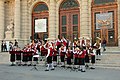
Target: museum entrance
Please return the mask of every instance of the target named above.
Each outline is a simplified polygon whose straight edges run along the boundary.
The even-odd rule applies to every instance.
[[[33,9],[32,16],[32,39],[39,39],[44,40],[48,38],[48,26],[49,28],[48,24],[49,18],[48,8],[46,4],[42,2],[40,2],[36,4]],[[37,29],[35,28],[36,26],[35,27],[37,20],[41,20],[39,21],[44,20],[45,22],[45,28],[44,32],[43,30],[38,31],[34,29]],[[41,29],[44,29],[41,27],[44,27],[43,25],[44,23],[38,23]]]
[[[95,43],[97,37],[101,38],[101,40],[102,42],[104,38],[107,42],[107,46],[117,46],[118,44],[118,37],[117,39],[118,33],[118,28],[117,23],[118,25],[117,16],[117,3],[115,1],[111,2],[108,1],[108,2],[104,2],[105,0],[102,2],[98,4],[97,1],[99,2],[99,0],[93,0],[92,7],[92,40],[93,38],[92,42]],[[106,3],[107,4],[102,4],[102,3]],[[112,6],[111,4],[112,2]]]
[[[59,12],[60,16],[59,18],[60,18],[59,33],[60,37],[64,37],[72,41],[78,39],[78,38],[80,35],[80,17],[79,4],[75,1],[77,0],[67,0],[61,4],[60,9],[60,14]]]

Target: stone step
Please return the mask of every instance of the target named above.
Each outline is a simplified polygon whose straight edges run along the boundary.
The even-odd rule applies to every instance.
[[[120,52],[116,52],[112,53],[113,52],[109,53],[111,52],[105,52],[105,53],[101,55],[101,60],[99,61],[96,60],[96,66],[98,66],[101,67],[99,66],[106,67],[113,67],[120,68]]]
[[[106,47],[106,51],[104,52],[120,52],[120,47]],[[101,51],[103,51],[102,49]]]

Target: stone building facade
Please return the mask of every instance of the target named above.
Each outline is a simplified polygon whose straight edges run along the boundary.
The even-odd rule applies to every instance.
[[[46,19],[47,21],[47,32],[41,32],[37,33],[37,37],[41,39],[50,38],[56,38],[64,36],[65,37],[73,41],[74,39],[78,39],[80,37],[89,37],[92,41],[94,44],[96,36],[97,37],[100,37],[101,39],[105,38],[108,42],[108,45],[111,46],[120,46],[120,0],[0,0],[0,26],[0,40],[13,41],[16,39],[22,44],[25,44],[29,42],[31,36],[32,39],[34,39],[35,33],[35,20],[38,19]],[[13,22],[12,24],[11,26],[11,22]],[[108,20],[108,24],[107,22]]]

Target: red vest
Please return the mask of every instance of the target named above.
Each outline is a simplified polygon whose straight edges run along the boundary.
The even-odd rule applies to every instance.
[[[83,50],[82,55],[81,53],[80,58],[85,58],[86,52],[86,50]]]
[[[50,50],[50,52],[49,56],[52,56],[53,54],[53,48],[51,48],[53,47],[49,48]]]
[[[56,46],[60,46],[61,44],[61,42],[59,41],[57,41]]]
[[[62,52],[64,51],[64,48],[59,48],[61,49],[60,56],[65,56],[66,52]]]
[[[57,50],[53,50],[54,54],[52,55],[55,56],[59,53],[58,52]]]
[[[71,51],[67,51],[67,55],[66,53],[67,58],[71,58]]]

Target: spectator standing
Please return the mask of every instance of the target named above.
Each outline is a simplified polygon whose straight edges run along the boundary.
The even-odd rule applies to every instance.
[[[5,51],[4,50],[4,41],[2,40],[1,48],[1,52]]]
[[[103,51],[106,51],[106,46],[107,40],[106,42],[105,37],[102,42]]]
[[[14,46],[18,47],[18,43],[16,39],[15,40]]]

